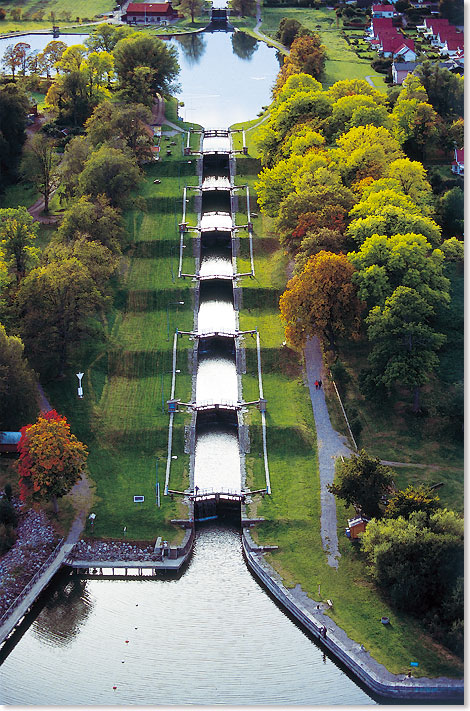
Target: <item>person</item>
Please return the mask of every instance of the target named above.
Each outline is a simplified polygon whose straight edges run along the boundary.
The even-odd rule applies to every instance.
[[[316,380],[315,383],[315,388],[318,389],[319,385],[318,380]]]
[[[318,387],[321,388],[322,386],[322,382],[321,378],[318,382]]]

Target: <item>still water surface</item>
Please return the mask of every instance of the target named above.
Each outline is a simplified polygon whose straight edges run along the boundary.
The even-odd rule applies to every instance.
[[[64,593],[52,598],[2,666],[0,681],[0,702],[5,704],[66,705],[163,705],[184,704],[215,705],[260,704],[349,705],[373,703],[274,603],[247,571],[242,555],[239,535],[229,530],[206,528],[199,532],[190,566],[180,580],[82,581],[83,589],[69,601]]]

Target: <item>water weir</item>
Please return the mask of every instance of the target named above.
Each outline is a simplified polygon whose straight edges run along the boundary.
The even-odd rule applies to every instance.
[[[183,404],[175,395],[174,378],[169,406],[170,420],[165,493],[171,493],[172,429],[174,417],[181,407],[188,407],[193,414],[187,439],[190,458],[190,482],[188,495],[192,520],[199,521],[226,516],[240,522],[241,505],[251,493],[246,484],[244,457],[250,442],[243,416],[248,406],[258,406],[263,415],[263,429],[265,434],[264,413],[267,405],[263,397],[259,336],[258,331],[240,332],[238,315],[241,303],[240,278],[254,275],[252,240],[253,226],[250,219],[249,192],[247,186],[235,186],[236,160],[231,131],[227,129],[205,129],[200,132],[198,168],[199,185],[183,190],[183,214],[180,226],[180,250],[179,277],[192,279],[195,283],[194,331],[188,332],[176,331],[174,336],[173,371],[175,371],[178,338],[187,337],[194,341],[192,402]],[[243,400],[241,376],[245,368],[243,341],[247,337],[257,339],[260,394],[257,401],[248,403]],[[251,272],[241,274],[237,271],[238,235],[239,229],[247,229],[250,246]],[[182,273],[182,267],[185,242],[192,231],[195,274]],[[195,191],[197,226],[192,228],[186,223],[186,205],[190,189]],[[247,191],[247,224],[237,225],[238,192]],[[264,433],[264,449],[266,481],[265,493],[270,493],[269,467]],[[184,154],[191,153],[189,137]]]

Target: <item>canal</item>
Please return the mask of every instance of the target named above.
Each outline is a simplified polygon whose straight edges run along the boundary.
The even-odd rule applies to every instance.
[[[31,624],[6,656],[0,669],[0,703],[16,705],[258,705],[359,705],[375,702],[284,613],[247,570],[242,554],[240,532],[221,525],[198,528],[194,553],[187,568],[179,578],[162,577],[122,580],[65,578],[52,588]],[[269,94],[278,66],[274,52],[264,45],[245,44],[243,53],[231,34],[203,35],[197,51],[178,45],[183,71],[181,79],[186,118],[212,128],[255,117],[263,103],[269,103]],[[221,487],[240,489],[240,460],[236,427],[209,424],[198,427],[194,478],[200,488]],[[236,401],[239,396],[233,349],[215,342],[200,353],[197,373],[196,400]],[[199,334],[217,329],[231,332],[237,329],[237,315],[233,305],[231,281],[213,280],[201,282],[200,307],[195,326]],[[231,276],[234,266],[225,240],[205,247],[202,230],[201,274]],[[203,213],[200,227],[213,232],[213,218]],[[228,218],[222,217],[216,229],[227,230]],[[217,181],[225,179],[213,174],[204,178]]]

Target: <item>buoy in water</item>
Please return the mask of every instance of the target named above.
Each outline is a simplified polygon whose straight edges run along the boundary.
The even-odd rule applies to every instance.
[[[117,688],[117,686],[113,686],[113,690],[116,690]]]
[[[126,640],[125,642],[126,644],[129,643],[129,640]]]

